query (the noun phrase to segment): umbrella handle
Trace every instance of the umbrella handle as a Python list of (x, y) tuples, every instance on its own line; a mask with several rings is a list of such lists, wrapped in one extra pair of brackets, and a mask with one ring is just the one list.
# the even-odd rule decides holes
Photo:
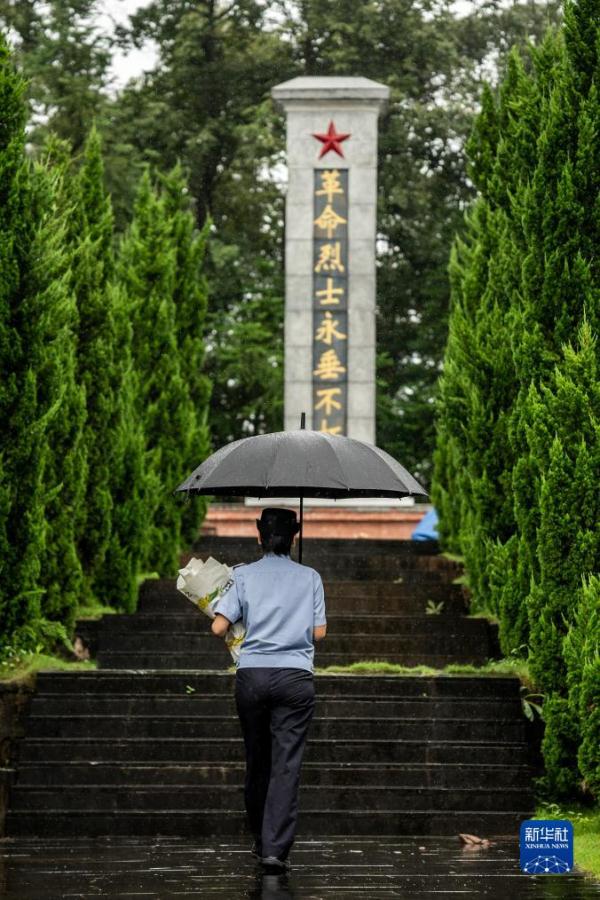
[[(299, 542), (299, 563), (302, 564), (302, 542), (303, 520), (303, 492), (300, 492), (300, 519)], [(306, 426), (306, 413), (302, 411), (301, 416), (300, 429), (304, 430)]]
[(299, 541), (299, 563), (302, 564), (302, 548), (303, 526), (303, 494), (301, 491), (300, 496), (300, 518)]

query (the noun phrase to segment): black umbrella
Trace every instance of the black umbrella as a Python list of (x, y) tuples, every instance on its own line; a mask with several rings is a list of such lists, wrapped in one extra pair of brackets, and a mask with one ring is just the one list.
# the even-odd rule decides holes
[(299, 562), (302, 562), (302, 529), (304, 496), (340, 499), (366, 497), (381, 497), (398, 498), (408, 496), (428, 497), (427, 493), (411, 474), (390, 455), (374, 445), (348, 437), (304, 429), (304, 413), (300, 430), (270, 433), (241, 439), (226, 445), (207, 458), (174, 492), (220, 496), (243, 495), (261, 498), (300, 496)]

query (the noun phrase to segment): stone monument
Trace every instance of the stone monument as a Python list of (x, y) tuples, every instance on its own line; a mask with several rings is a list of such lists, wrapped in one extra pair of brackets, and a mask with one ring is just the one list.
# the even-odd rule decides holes
[(273, 87), (272, 96), (287, 114), (287, 148), (288, 182), (286, 203), (285, 280), (285, 370), (284, 429), (298, 429), (302, 412), (307, 412), (307, 427), (320, 431), (340, 434), (375, 443), (375, 252), (377, 196), (377, 131), (379, 114), (389, 95), (389, 87), (361, 77), (300, 77)]

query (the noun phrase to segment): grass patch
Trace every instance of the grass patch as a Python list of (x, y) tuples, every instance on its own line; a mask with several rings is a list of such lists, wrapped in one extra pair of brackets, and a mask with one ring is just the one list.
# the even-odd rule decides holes
[(600, 876), (600, 803), (592, 807), (574, 802), (563, 805), (555, 803), (542, 803), (537, 805), (535, 818), (548, 819), (567, 819), (573, 823), (574, 841), (574, 863), (587, 876)]
[(490, 661), (482, 666), (453, 663), (441, 668), (436, 668), (424, 665), (410, 666), (375, 660), (366, 660), (345, 665), (334, 665), (326, 667), (315, 667), (315, 674), (391, 674), (421, 676), (441, 675), (514, 676), (518, 677), (531, 687), (527, 663), (520, 660), (503, 659)]
[(469, 586), (469, 577), (465, 574), (460, 575), (451, 580), (451, 584), (458, 585), (462, 585)]
[(102, 618), (103, 615), (117, 614), (123, 612), (110, 605), (88, 603), (88, 604), (77, 607), (76, 619), (91, 619), (93, 620)]
[(70, 661), (55, 655), (40, 653), (30, 653), (22, 655), (0, 665), (0, 682), (10, 683), (27, 679), (42, 669), (72, 670), (76, 671), (92, 669), (96, 669), (96, 662), (92, 660), (78, 661)]
[[(113, 606), (103, 604), (93, 598), (77, 607), (75, 619), (99, 619), (104, 615), (121, 614), (126, 611), (121, 608), (116, 608)], [(159, 572), (154, 571), (152, 572), (140, 573), (136, 578), (136, 583), (138, 590), (143, 581), (156, 579), (160, 578)]]
[(477, 611), (471, 612), (465, 615), (464, 618), (485, 618), (493, 624), (499, 624), (499, 619), (495, 613), (490, 610), (484, 608)]
[(464, 556), (450, 552), (446, 551), (437, 554), (447, 560), (461, 564), (464, 564)]
[(149, 572), (141, 573), (136, 576), (136, 581), (138, 588), (145, 580), (157, 579), (161, 577), (159, 573), (155, 571)]

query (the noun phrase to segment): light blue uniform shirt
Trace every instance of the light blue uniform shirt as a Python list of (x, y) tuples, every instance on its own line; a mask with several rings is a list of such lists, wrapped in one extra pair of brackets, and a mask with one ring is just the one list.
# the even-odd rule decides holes
[(214, 607), (214, 612), (224, 615), (232, 624), (242, 618), (246, 633), (240, 647), (240, 657), (236, 667), (292, 667), (314, 671), (313, 626), (326, 624), (323, 583), (318, 572), (310, 567), (293, 562), (290, 557), (267, 553), (258, 561), (233, 568), (233, 582)]

